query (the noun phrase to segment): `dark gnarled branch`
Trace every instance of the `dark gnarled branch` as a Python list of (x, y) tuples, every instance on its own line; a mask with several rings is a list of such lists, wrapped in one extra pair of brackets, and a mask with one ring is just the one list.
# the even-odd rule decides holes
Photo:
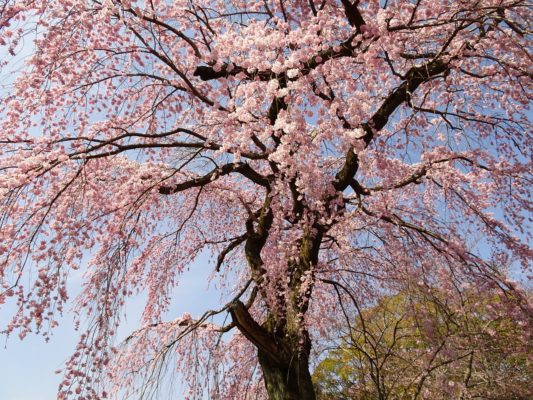
[(222, 176), (235, 172), (239, 173), (258, 185), (265, 187), (269, 187), (269, 180), (265, 177), (254, 170), (246, 163), (231, 163), (215, 169), (205, 175), (183, 182), (170, 186), (162, 186), (158, 189), (160, 194), (169, 195), (186, 190), (190, 188), (204, 186)]
[[(428, 62), (421, 66), (411, 68), (406, 75), (406, 80), (389, 95), (368, 122), (361, 125), (365, 133), (361, 139), (365, 142), (365, 146), (368, 146), (376, 133), (385, 127), (393, 113), (400, 105), (408, 100), (413, 92), (422, 84), (441, 74), (446, 73), (449, 69), (448, 64), (439, 59)], [(359, 161), (352, 146), (346, 154), (346, 159), (343, 166), (336, 176), (333, 185), (337, 191), (343, 191), (350, 185), (359, 167)]]
[(268, 332), (268, 331), (257, 323), (250, 314), (245, 306), (241, 301), (237, 300), (230, 307), (230, 312), (233, 322), (242, 334), (259, 349), (270, 357), (275, 361), (279, 363), (280, 361), (280, 354), (278, 347), (275, 342), (273, 337)]

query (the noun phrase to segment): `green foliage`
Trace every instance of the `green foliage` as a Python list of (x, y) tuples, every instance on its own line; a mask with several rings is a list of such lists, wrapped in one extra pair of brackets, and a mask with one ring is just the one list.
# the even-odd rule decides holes
[(443, 293), (405, 291), (399, 294), (383, 297), (373, 306), (362, 310), (348, 332), (341, 333), (338, 347), (329, 350), (326, 357), (316, 368), (313, 376), (319, 400), (345, 400), (462, 399), (523, 400), (533, 398), (533, 391), (528, 385), (533, 380), (532, 349), (530, 334), (523, 321), (516, 321), (509, 317), (499, 317), (498, 310), (506, 306), (505, 299), (493, 294), (461, 293), (454, 299), (446, 298)]

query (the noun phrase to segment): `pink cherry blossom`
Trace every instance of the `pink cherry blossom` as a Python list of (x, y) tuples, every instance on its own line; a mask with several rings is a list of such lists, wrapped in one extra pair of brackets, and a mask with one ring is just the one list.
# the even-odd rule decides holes
[[(73, 306), (80, 326), (80, 342), (65, 366), (58, 398), (97, 399), (158, 388), (155, 378), (167, 366), (183, 378), (189, 398), (236, 399), (262, 398), (315, 399), (310, 373), (331, 336), (330, 323), (371, 304), (381, 295), (417, 285), (428, 291), (437, 286), (450, 296), (460, 296), (465, 287), (504, 293), (507, 300), (490, 311), (530, 324), (532, 305), (520, 284), (509, 280), (510, 270), (531, 274), (531, 118), (530, 3), (524, 0), (450, 1), (278, 1), (0, 0), (0, 68), (4, 77), (0, 113), (0, 303), (12, 302), (18, 307), (4, 333), (23, 336), (33, 332), (49, 337), (59, 314)], [(220, 289), (221, 306), (202, 315), (169, 315), (175, 289), (205, 253), (212, 257), (211, 284)], [(137, 330), (120, 343), (115, 336), (130, 298), (146, 294), (147, 301)], [(82, 293), (72, 299), (69, 281), (83, 275)]]

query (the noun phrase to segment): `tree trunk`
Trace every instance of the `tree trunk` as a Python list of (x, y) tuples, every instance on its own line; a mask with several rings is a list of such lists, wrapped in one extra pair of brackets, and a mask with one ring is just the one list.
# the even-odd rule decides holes
[(309, 370), (309, 356), (311, 349), (311, 343), (307, 332), (301, 332), (297, 335), (289, 335), (285, 329), (272, 330), (258, 324), (249, 313), (243, 303), (237, 300), (230, 306), (230, 311), (233, 321), (242, 334), (254, 344), (258, 350), (258, 358), (262, 371), (269, 400), (315, 400), (316, 398)]
[(298, 353), (288, 362), (278, 362), (272, 359), (270, 355), (266, 354), (259, 350), (258, 353), (259, 362), (261, 366), (266, 389), (268, 394), (269, 400), (315, 400), (315, 394), (309, 370), (309, 362), (307, 354)]

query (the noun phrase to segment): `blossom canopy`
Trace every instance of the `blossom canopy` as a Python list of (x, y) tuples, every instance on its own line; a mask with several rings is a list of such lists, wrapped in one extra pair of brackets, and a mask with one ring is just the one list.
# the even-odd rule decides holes
[[(399, 1), (279, 0), (171, 0), (0, 0), (0, 45), (3, 82), (0, 113), (0, 302), (14, 302), (18, 308), (5, 333), (49, 335), (66, 305), (73, 305), (82, 322), (79, 345), (66, 365), (59, 393), (62, 398), (99, 399), (126, 392), (152, 394), (166, 365), (186, 378), (189, 398), (238, 399), (315, 399), (310, 372), (331, 335), (331, 323), (374, 303), (381, 296), (416, 289), (456, 298), (466, 291), (497, 291), (503, 300), (489, 307), (490, 316), (504, 315), (524, 327), (531, 323), (531, 303), (520, 284), (511, 280), (510, 269), (526, 277), (530, 273), (532, 137), (531, 132), (531, 2), (524, 0)], [(174, 288), (190, 269), (204, 268), (193, 262), (203, 253), (212, 256), (211, 278), (220, 290), (221, 307), (203, 315), (168, 316)], [(128, 298), (147, 296), (139, 327), (123, 343), (115, 342)], [(69, 279), (83, 275), (83, 290), (71, 303)]]

